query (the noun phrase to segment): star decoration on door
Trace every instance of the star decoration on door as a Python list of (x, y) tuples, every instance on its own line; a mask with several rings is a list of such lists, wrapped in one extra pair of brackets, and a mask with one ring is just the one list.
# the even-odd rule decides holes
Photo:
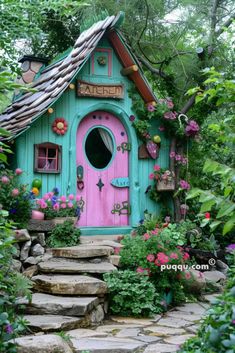
[(99, 178), (99, 182), (96, 184), (98, 187), (100, 192), (101, 192), (104, 185), (101, 179), (102, 178)]

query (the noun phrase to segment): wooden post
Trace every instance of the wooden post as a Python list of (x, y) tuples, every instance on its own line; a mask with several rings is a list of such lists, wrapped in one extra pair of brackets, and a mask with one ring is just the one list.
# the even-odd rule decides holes
[(127, 76), (132, 74), (138, 71), (138, 67), (137, 65), (133, 65), (122, 69), (120, 72), (123, 76)]

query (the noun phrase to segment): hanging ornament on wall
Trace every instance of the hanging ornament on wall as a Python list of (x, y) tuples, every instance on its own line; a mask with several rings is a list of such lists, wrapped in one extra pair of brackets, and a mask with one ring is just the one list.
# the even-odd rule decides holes
[(59, 135), (63, 135), (67, 132), (68, 126), (68, 125), (67, 121), (63, 118), (56, 118), (53, 123), (52, 126), (52, 128), (53, 132), (54, 132)]

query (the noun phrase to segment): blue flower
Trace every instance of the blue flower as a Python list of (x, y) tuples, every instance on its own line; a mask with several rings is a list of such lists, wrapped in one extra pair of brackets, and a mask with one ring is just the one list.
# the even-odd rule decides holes
[(56, 196), (57, 194), (58, 196), (59, 192), (60, 192), (58, 187), (54, 187), (54, 189), (52, 190)]

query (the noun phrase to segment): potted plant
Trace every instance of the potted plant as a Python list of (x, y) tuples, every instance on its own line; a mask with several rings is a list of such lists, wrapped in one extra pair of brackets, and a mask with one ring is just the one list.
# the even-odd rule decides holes
[(167, 191), (174, 191), (175, 189), (175, 176), (174, 172), (166, 169), (161, 168), (159, 165), (156, 165), (155, 164), (153, 173), (150, 174), (149, 178), (153, 180), (154, 180), (155, 184), (156, 184), (156, 188), (158, 192)]

